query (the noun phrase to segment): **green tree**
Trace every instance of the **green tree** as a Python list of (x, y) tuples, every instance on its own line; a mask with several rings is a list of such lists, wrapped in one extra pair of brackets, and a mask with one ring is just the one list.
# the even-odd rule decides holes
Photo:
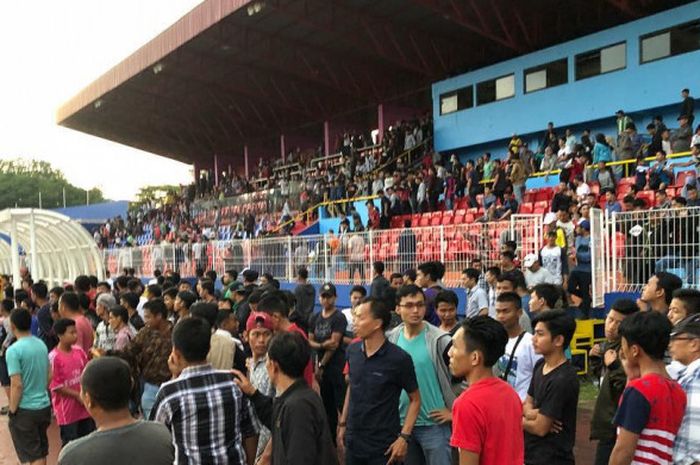
[(149, 186), (141, 187), (139, 191), (136, 195), (136, 199), (134, 202), (130, 202), (129, 207), (131, 210), (135, 210), (144, 204), (150, 204), (159, 207), (172, 201), (180, 192), (181, 187), (174, 185), (162, 185), (158, 186)]
[[(42, 207), (47, 209), (63, 207), (63, 192), (65, 188), (66, 206), (82, 205), (86, 203), (86, 191), (69, 183), (61, 171), (54, 168), (47, 162), (43, 161), (16, 159), (18, 160), (0, 160), (0, 209), (17, 207), (22, 208), (39, 208), (39, 192), (41, 192)], [(101, 189), (89, 189), (89, 200), (91, 204), (105, 201)]]

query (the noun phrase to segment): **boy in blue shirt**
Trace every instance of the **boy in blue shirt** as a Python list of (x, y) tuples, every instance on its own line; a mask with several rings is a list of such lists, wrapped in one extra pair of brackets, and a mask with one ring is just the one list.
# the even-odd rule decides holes
[(11, 382), (9, 405), (9, 428), (17, 455), (21, 463), (45, 464), (48, 451), (47, 429), (51, 421), (51, 411), (48, 393), (49, 369), (47, 348), (43, 341), (31, 334), (32, 316), (27, 309), (14, 309), (10, 315), (11, 329), (17, 340), (7, 351), (6, 356), (7, 367)]

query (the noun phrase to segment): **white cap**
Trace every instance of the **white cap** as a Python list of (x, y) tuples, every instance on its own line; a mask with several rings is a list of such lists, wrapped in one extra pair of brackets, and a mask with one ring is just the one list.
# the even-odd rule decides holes
[(545, 216), (543, 221), (544, 225), (548, 225), (552, 223), (557, 221), (557, 217), (556, 213), (552, 212), (548, 212)]
[(523, 261), (524, 266), (527, 268), (531, 267), (534, 263), (538, 260), (537, 255), (531, 253), (531, 254), (526, 255)]

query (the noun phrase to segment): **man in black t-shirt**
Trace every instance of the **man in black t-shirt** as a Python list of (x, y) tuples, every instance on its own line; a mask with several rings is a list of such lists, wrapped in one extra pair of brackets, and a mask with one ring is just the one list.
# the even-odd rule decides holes
[(342, 338), (347, 326), (347, 321), (344, 315), (335, 306), (337, 295), (335, 285), (326, 282), (320, 289), (320, 302), (323, 310), (311, 317), (309, 331), (309, 344), (316, 353), (317, 359), (315, 375), (320, 387), (321, 395), (328, 420), (331, 436), (335, 439), (338, 419), (338, 412), (343, 409), (345, 390), (343, 371), (345, 359), (342, 344)]
[(543, 355), (543, 359), (536, 363), (527, 397), (523, 407), (523, 423), (525, 446), (525, 465), (574, 465), (573, 449), (576, 433), (576, 421), (579, 386), (576, 370), (567, 359), (564, 353), (573, 336), (576, 325), (574, 318), (563, 311), (551, 310), (540, 314), (533, 320), (534, 332), (532, 341), (535, 353)]

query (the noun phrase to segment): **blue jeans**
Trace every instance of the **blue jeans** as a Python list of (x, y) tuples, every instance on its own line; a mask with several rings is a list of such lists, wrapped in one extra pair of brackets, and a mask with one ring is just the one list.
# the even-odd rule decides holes
[(452, 452), (449, 444), (451, 433), (451, 423), (428, 426), (415, 426), (412, 432), (412, 438), (409, 444), (405, 465), (451, 465), (452, 461)]
[(143, 414), (144, 419), (148, 420), (150, 417), (151, 410), (155, 402), (156, 396), (160, 386), (144, 382), (143, 388), (143, 392), (141, 398), (141, 407)]

